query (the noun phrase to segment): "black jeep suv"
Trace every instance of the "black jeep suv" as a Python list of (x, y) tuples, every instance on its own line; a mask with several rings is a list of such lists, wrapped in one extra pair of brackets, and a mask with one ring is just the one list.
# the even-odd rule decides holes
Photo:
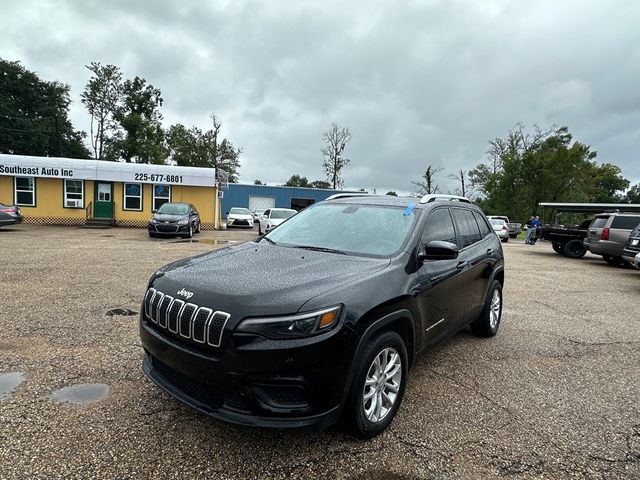
[(481, 210), (462, 197), (429, 196), (419, 199), (338, 195), (302, 211), (269, 233), (253, 241), (182, 260), (163, 267), (151, 277), (141, 310), (140, 331), (145, 354), (143, 368), (154, 382), (181, 401), (213, 417), (240, 424), (273, 427), (325, 427), (344, 417), (363, 438), (377, 435), (390, 424), (400, 405), (410, 366), (420, 354), (470, 324), (472, 331), (481, 336), (495, 336), (501, 320), (504, 264), (501, 244)]

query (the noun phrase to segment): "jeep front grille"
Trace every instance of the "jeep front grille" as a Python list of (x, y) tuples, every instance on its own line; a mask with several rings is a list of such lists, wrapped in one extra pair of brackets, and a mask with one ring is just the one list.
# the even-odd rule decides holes
[(187, 303), (150, 287), (145, 296), (144, 303), (145, 317), (162, 329), (167, 330), (184, 338), (190, 339), (197, 343), (206, 344), (215, 347), (220, 347), (225, 325), (230, 317), (229, 313), (217, 311), (191, 303)]

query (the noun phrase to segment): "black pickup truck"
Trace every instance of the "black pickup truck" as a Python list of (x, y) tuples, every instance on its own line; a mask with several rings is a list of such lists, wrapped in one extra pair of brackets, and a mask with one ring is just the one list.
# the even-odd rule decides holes
[(587, 235), (589, 226), (592, 220), (588, 219), (573, 227), (569, 227), (554, 225), (544, 225), (541, 230), (540, 234), (540, 238), (544, 240), (550, 241), (555, 252), (562, 255), (572, 258), (582, 258), (587, 252), (583, 242)]

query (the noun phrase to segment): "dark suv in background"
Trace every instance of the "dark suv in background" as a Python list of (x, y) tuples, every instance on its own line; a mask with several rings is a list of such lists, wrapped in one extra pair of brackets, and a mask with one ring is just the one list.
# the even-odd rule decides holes
[(259, 239), (183, 260), (161, 268), (150, 279), (141, 310), (140, 331), (144, 354), (143, 369), (155, 383), (183, 402), (211, 416), (238, 424), (284, 428), (308, 427), (323, 428), (343, 417), (362, 437), (374, 437), (390, 424), (403, 398), (410, 365), (414, 364), (417, 356), (469, 325), (475, 334), (486, 337), (495, 335), (501, 322), (504, 269), (502, 246), (481, 210), (462, 197), (432, 195), (419, 199), (339, 194), (302, 211)]
[(622, 256), (623, 260), (635, 266), (636, 266), (636, 257), (640, 252), (640, 223), (630, 234), (627, 242), (623, 249)]

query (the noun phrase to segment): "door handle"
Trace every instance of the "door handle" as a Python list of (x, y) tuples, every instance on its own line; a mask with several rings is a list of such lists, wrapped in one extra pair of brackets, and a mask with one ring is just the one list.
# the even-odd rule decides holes
[(458, 262), (457, 266), (456, 264), (456, 269), (462, 269), (467, 265), (467, 261), (463, 261), (465, 260)]
[(493, 249), (490, 248), (486, 250), (486, 254), (487, 256), (491, 256), (493, 252)]

